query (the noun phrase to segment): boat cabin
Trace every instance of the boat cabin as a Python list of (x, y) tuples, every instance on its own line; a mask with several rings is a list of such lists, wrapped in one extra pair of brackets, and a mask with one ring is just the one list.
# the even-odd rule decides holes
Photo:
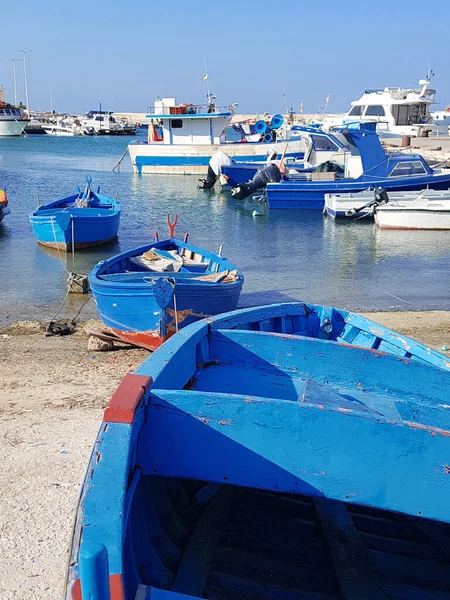
[(344, 177), (356, 179), (363, 176), (370, 181), (370, 179), (391, 178), (417, 175), (421, 176), (433, 174), (433, 170), (420, 154), (386, 153), (376, 132), (376, 122), (357, 122), (335, 127), (333, 131), (344, 137), (350, 150), (345, 156), (345, 162)]
[(12, 105), (6, 101), (6, 92), (4, 88), (0, 87), (0, 119), (5, 120), (23, 119), (23, 112), (20, 107), (16, 107)]
[(149, 113), (145, 117), (149, 119), (148, 144), (181, 145), (209, 145), (225, 143), (225, 136), (237, 104), (226, 107), (216, 107), (214, 101), (210, 100), (207, 105), (177, 104), (175, 98), (164, 98), (155, 100), (154, 106), (149, 108)]
[(424, 79), (419, 81), (422, 89), (406, 89), (395, 87), (386, 87), (382, 89), (367, 89), (359, 99), (351, 102), (351, 107), (346, 115), (340, 119), (325, 119), (325, 124), (330, 125), (358, 121), (374, 121), (378, 123), (377, 130), (379, 134), (390, 133), (420, 135), (422, 128), (433, 129), (433, 120), (429, 110), (430, 105), (435, 103), (436, 90), (429, 88), (430, 80)]

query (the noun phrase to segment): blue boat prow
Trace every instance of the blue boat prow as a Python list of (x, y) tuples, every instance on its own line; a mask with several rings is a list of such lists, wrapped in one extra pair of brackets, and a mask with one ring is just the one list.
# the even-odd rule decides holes
[(217, 600), (267, 598), (292, 599), (447, 599), (450, 588), (450, 527), (449, 488), (450, 417), (448, 412), (449, 364), (439, 353), (344, 310), (298, 303), (241, 310), (195, 323), (176, 334), (122, 382), (109, 403), (95, 444), (80, 497), (69, 563), (66, 600), (139, 600), (143, 598), (205, 598)]
[(69, 251), (73, 248), (80, 249), (103, 244), (115, 238), (118, 232), (120, 221), (120, 204), (115, 200), (99, 193), (100, 186), (95, 193), (90, 186), (92, 178), (88, 178), (84, 191), (78, 189), (78, 193), (50, 203), (39, 206), (29, 216), (34, 235), (39, 243), (43, 245), (65, 251)]

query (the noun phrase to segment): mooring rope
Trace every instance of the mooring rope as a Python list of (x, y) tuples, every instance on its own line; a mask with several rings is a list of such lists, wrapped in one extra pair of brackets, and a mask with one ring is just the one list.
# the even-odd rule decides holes
[(64, 262), (61, 256), (61, 254), (57, 240), (56, 233), (54, 225), (54, 217), (51, 217), (52, 228), (56, 247), (58, 254), (60, 260), (64, 270), (65, 271), (67, 275), (71, 276), (72, 274), (68, 271)]

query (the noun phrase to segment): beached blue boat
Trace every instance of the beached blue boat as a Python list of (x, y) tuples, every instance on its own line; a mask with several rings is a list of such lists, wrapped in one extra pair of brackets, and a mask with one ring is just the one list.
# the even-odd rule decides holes
[(269, 183), (266, 188), (267, 205), (272, 209), (324, 209), (325, 201), (325, 194), (337, 194), (354, 193), (383, 186), (387, 192), (394, 191), (421, 190), (428, 188), (438, 190), (447, 190), (450, 186), (450, 169), (436, 170), (431, 168), (422, 156), (417, 154), (391, 153), (385, 152), (375, 131), (376, 123), (352, 123), (335, 129), (347, 139), (352, 155), (346, 159), (344, 174), (334, 173), (327, 174), (327, 178), (307, 179), (306, 175), (293, 175), (278, 183)]
[(127, 251), (97, 264), (89, 275), (90, 285), (100, 318), (113, 333), (124, 341), (153, 350), (179, 329), (199, 319), (236, 309), (244, 279), (235, 266), (219, 254), (212, 253), (192, 245), (186, 241), (170, 238)]
[(40, 244), (65, 251), (69, 251), (73, 248), (78, 249), (85, 248), (102, 244), (115, 238), (118, 232), (120, 221), (120, 205), (116, 200), (100, 194), (100, 186), (95, 193), (90, 189), (91, 178), (87, 178), (87, 182), (84, 191), (78, 189), (78, 193), (47, 204), (41, 205), (30, 214), (30, 221), (35, 237)]
[(447, 359), (420, 344), (346, 311), (300, 303), (240, 310), (195, 323), (171, 338), (133, 373), (125, 376), (109, 403), (92, 452), (77, 511), (67, 577), (66, 600), (120, 600), (209, 598), (216, 600), (272, 598), (294, 600), (448, 599), (450, 587), (449, 428), (448, 395), (450, 372)]

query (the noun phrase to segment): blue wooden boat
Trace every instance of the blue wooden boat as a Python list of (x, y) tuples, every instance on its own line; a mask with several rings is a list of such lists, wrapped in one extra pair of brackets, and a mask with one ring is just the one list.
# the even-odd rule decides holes
[(87, 178), (84, 191), (78, 189), (78, 193), (62, 199), (40, 206), (31, 213), (29, 218), (35, 237), (40, 244), (65, 251), (69, 251), (73, 248), (80, 249), (103, 244), (115, 238), (119, 229), (120, 217), (120, 204), (113, 199), (100, 194), (100, 186), (95, 193), (90, 186), (92, 178)]
[(177, 334), (120, 383), (108, 406), (90, 459), (77, 510), (67, 577), (66, 600), (214, 599), (353, 600), (444, 600), (450, 593), (449, 421), (448, 398), (450, 371), (446, 358), (422, 345), (346, 311), (300, 303), (241, 310), (196, 322)]
[(376, 123), (353, 123), (334, 129), (345, 136), (351, 151), (351, 156), (347, 158), (344, 175), (330, 174), (331, 179), (308, 180), (306, 175), (289, 176), (286, 180), (268, 184), (266, 188), (266, 196), (269, 209), (324, 209), (325, 201), (325, 194), (335, 194), (356, 193), (372, 188), (383, 187), (387, 192), (396, 191), (421, 190), (427, 188), (438, 190), (447, 190), (450, 186), (450, 169), (436, 170), (431, 168), (420, 154), (386, 153), (375, 131)]
[(90, 285), (100, 318), (115, 335), (126, 342), (154, 350), (180, 328), (204, 317), (234, 310), (237, 306), (244, 279), (235, 266), (219, 254), (209, 252), (188, 243), (187, 238), (183, 241), (172, 238), (154, 242), (117, 255), (96, 265), (89, 275)]

